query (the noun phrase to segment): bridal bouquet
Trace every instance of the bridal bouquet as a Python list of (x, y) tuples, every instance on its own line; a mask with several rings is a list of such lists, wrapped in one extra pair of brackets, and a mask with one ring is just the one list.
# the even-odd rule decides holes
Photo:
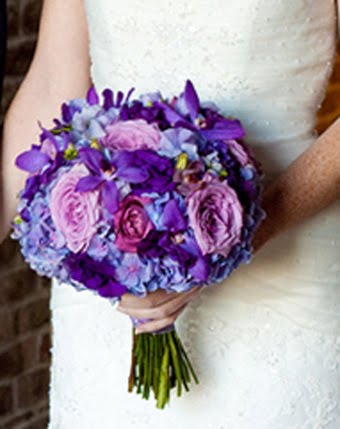
[[(74, 99), (62, 105), (62, 113), (52, 129), (42, 129), (39, 142), (17, 157), (16, 165), (29, 173), (24, 189), (19, 193), (18, 213), (14, 220), (12, 237), (19, 240), (24, 258), (38, 274), (53, 277), (82, 291), (87, 289), (115, 303), (126, 291), (141, 297), (158, 289), (173, 293), (181, 293), (197, 286), (214, 284), (223, 280), (240, 264), (250, 262), (253, 235), (264, 214), (260, 207), (261, 175), (257, 164), (242, 140), (244, 131), (239, 121), (224, 117), (213, 104), (201, 104), (192, 82), (187, 81), (183, 94), (170, 100), (163, 99), (160, 93), (150, 93), (131, 101), (132, 90), (126, 95), (106, 89), (100, 98), (93, 87), (85, 99)], [(160, 409), (168, 403), (171, 388), (176, 388), (178, 395), (189, 388), (190, 380), (198, 381), (188, 356), (173, 326), (160, 333), (134, 335), (131, 373), (129, 379), (129, 391), (135, 389), (147, 399), (152, 391)]]

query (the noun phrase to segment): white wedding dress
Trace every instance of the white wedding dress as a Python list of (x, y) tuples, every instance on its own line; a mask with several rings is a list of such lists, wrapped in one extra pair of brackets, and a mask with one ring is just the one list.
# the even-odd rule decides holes
[[(50, 397), (50, 429), (185, 429), (192, 427), (199, 429), (340, 429), (340, 203), (335, 205), (269, 243), (250, 265), (244, 266), (223, 284), (205, 291), (182, 314), (176, 325), (199, 374), (200, 384), (179, 399), (174, 395), (169, 407), (162, 411), (156, 409), (153, 400), (145, 401), (139, 395), (126, 393), (130, 361), (131, 329), (129, 318), (115, 310), (109, 302), (88, 292), (77, 292), (70, 286), (53, 282), (52, 308), (53, 318), (53, 358)], [(89, 26), (93, 81), (99, 90), (109, 87), (126, 91), (132, 86), (136, 87), (135, 95), (160, 89), (165, 97), (181, 92), (188, 77), (193, 81), (202, 100), (216, 102), (224, 113), (241, 118), (247, 132), (247, 138), (264, 165), (270, 181), (313, 142), (316, 112), (323, 97), (334, 59), (336, 40), (335, 0), (85, 0)]]

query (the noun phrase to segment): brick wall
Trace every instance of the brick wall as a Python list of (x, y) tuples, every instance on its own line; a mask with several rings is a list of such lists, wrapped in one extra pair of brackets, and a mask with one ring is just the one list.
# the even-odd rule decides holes
[(22, 79), (26, 72), (32, 56), (36, 40), (36, 36), (42, 0), (7, 0), (8, 26), (7, 66), (5, 72), (6, 74), (4, 84), (3, 108), (5, 110), (16, 91)]
[[(49, 282), (36, 276), (25, 266), (14, 242), (8, 239), (0, 248), (0, 411), (0, 429), (45, 429), (47, 424), (47, 397), (49, 378), (50, 347), (49, 306)], [(42, 0), (7, 0), (9, 36), (7, 62), (3, 106), (7, 107), (23, 77), (29, 64), (35, 44), (38, 19)], [(340, 55), (338, 57), (326, 100), (322, 109), (318, 127), (319, 131), (325, 129), (340, 112), (339, 100), (340, 96)]]
[[(0, 409), (0, 429), (46, 429), (47, 424), (48, 406), (47, 396), (49, 383), (50, 343), (49, 282), (36, 276), (24, 263), (14, 241), (8, 239), (0, 248)], [(5, 110), (17, 89), (26, 72), (31, 59), (36, 40), (37, 25), (42, 1), (26, 0), (7, 0), (8, 20), (8, 41), (6, 75), (4, 83), (3, 108)]]
[(49, 314), (49, 289), (47, 281), (37, 277), (24, 264), (14, 242), (9, 240), (0, 247), (0, 275), (1, 283), (0, 306), (0, 429), (45, 429), (47, 420), (47, 396), (49, 380), (49, 345), (50, 341)]

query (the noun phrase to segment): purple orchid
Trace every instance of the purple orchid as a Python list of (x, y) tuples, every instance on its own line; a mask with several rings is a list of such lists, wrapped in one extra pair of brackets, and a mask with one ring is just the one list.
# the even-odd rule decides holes
[(76, 190), (81, 192), (92, 191), (100, 187), (103, 201), (105, 207), (112, 215), (118, 210), (119, 204), (119, 190), (117, 186), (116, 179), (126, 180), (131, 183), (138, 183), (147, 179), (148, 174), (145, 170), (127, 166), (123, 161), (119, 163), (119, 156), (117, 155), (111, 165), (107, 160), (106, 160), (102, 152), (91, 148), (84, 148), (79, 151), (79, 158), (84, 163), (91, 173), (91, 174), (79, 180)]
[[(42, 131), (40, 137), (41, 145), (32, 145), (31, 149), (19, 154), (15, 161), (15, 165), (19, 168), (32, 174), (36, 174), (42, 171), (48, 167), (56, 168), (60, 166), (60, 163), (54, 163), (58, 153), (65, 150), (70, 140), (68, 133), (63, 133), (57, 136), (53, 134), (53, 130), (51, 131), (41, 127)], [(44, 151), (44, 144), (47, 140), (51, 147), (50, 152)], [(60, 162), (60, 155), (58, 160)], [(51, 155), (55, 152), (54, 156)]]
[(138, 248), (139, 253), (150, 258), (159, 257), (161, 258), (169, 255), (172, 260), (177, 262), (182, 268), (198, 280), (203, 281), (208, 278), (208, 259), (204, 257), (198, 246), (197, 242), (186, 233), (188, 226), (188, 222), (181, 209), (178, 202), (174, 199), (170, 199), (164, 206), (161, 222), (165, 230), (163, 232), (157, 231), (151, 231), (147, 237), (140, 244)]
[(161, 194), (173, 190), (175, 186), (172, 180), (174, 172), (174, 168), (171, 160), (165, 157), (158, 155), (155, 151), (147, 149), (140, 149), (142, 150), (128, 151), (117, 151), (113, 159), (113, 164), (117, 169), (117, 176), (121, 179), (130, 182), (134, 193), (138, 195), (145, 193), (150, 193), (155, 192)]
[(46, 154), (41, 152), (39, 148), (34, 148), (30, 150), (22, 153), (16, 158), (15, 165), (19, 168), (32, 174), (37, 173), (51, 161), (50, 157)]
[(105, 89), (102, 94), (103, 96), (104, 101), (103, 106), (105, 110), (108, 110), (112, 108), (116, 108), (118, 109), (122, 107), (123, 105), (127, 105), (129, 102), (131, 96), (135, 89), (136, 88), (131, 88), (128, 92), (125, 98), (124, 99), (124, 94), (122, 91), (118, 91), (116, 97), (114, 97), (114, 95), (113, 91), (109, 89)]
[(183, 268), (188, 273), (194, 277), (198, 281), (203, 282), (208, 279), (209, 271), (209, 258), (203, 255), (195, 239), (191, 238), (188, 234), (178, 234), (177, 239), (182, 241), (176, 242), (176, 237), (174, 238), (168, 234), (164, 234), (159, 241), (159, 246), (166, 250), (167, 254)]
[[(238, 139), (244, 137), (244, 130), (240, 122), (240, 121), (225, 118), (217, 114), (214, 115), (214, 121), (207, 121), (202, 118), (202, 127), (199, 115), (200, 109), (200, 102), (196, 91), (191, 81), (187, 80), (184, 92), (180, 97), (180, 104), (185, 106), (186, 109), (181, 108), (182, 112), (176, 110), (176, 107), (173, 107), (166, 103), (159, 103), (167, 120), (175, 127), (182, 127), (194, 131), (199, 132), (202, 137), (207, 140), (225, 140)], [(182, 114), (183, 110), (186, 114)]]
[(174, 199), (170, 199), (164, 207), (162, 218), (161, 222), (168, 232), (176, 234), (174, 233), (187, 230), (188, 222), (179, 206), (178, 202)]

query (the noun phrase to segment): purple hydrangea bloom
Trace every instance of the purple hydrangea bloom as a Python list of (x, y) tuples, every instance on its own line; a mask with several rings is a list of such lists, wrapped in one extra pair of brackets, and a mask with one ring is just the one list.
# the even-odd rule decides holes
[(123, 258), (120, 266), (116, 270), (116, 275), (118, 280), (127, 287), (128, 290), (134, 294), (140, 296), (146, 295), (147, 289), (147, 283), (151, 280), (153, 273), (154, 269), (154, 265), (152, 260), (147, 260), (144, 264), (137, 254), (126, 253)]
[(192, 280), (181, 268), (178, 263), (169, 257), (165, 257), (160, 260), (157, 269), (157, 277), (152, 281), (157, 281), (158, 285), (158, 288), (171, 292), (182, 292), (186, 291), (190, 289), (192, 285)]
[(164, 131), (160, 143), (160, 147), (159, 154), (164, 155), (170, 158), (174, 158), (178, 156), (182, 153), (187, 153), (190, 160), (197, 160), (198, 158), (197, 136), (191, 131), (185, 128), (179, 128), (169, 129)]

